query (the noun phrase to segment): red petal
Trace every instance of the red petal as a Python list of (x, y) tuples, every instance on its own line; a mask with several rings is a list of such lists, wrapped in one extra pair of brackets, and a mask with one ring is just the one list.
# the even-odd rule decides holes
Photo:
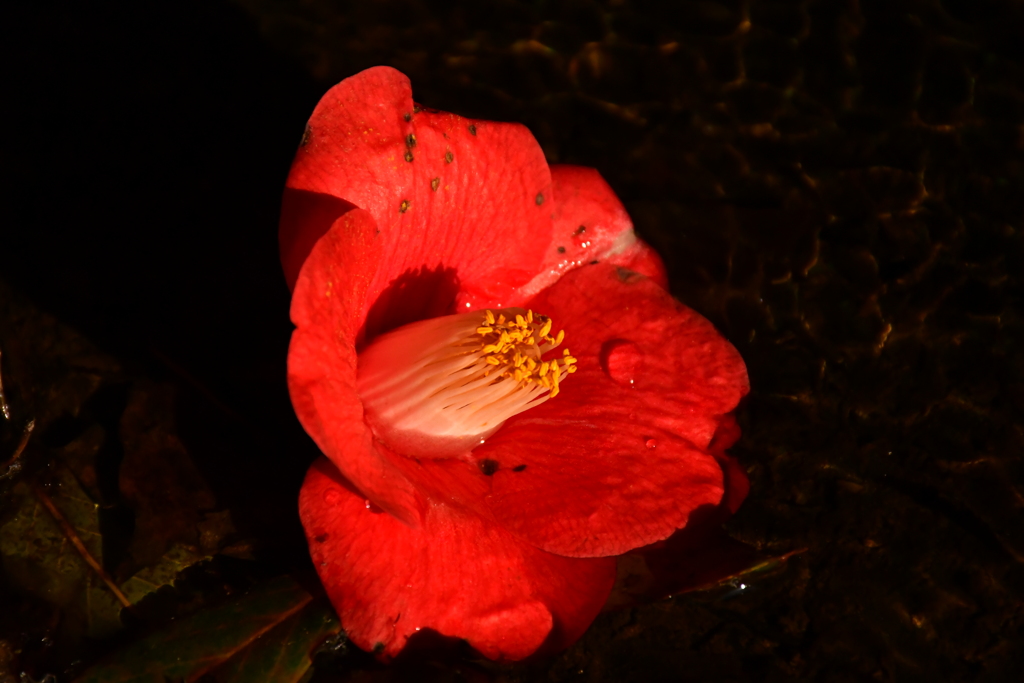
[(623, 607), (681, 592), (711, 586), (752, 567), (763, 559), (753, 547), (731, 538), (720, 526), (737, 510), (749, 491), (749, 480), (737, 460), (724, 452), (740, 437), (740, 430), (733, 415), (726, 415), (708, 448), (719, 462), (725, 475), (725, 494), (718, 507), (705, 509), (690, 518), (685, 528), (679, 530), (667, 539), (618, 557), (618, 579), (605, 609)]
[(724, 417), (717, 430), (709, 447), (710, 452), (718, 459), (725, 475), (726, 494), (722, 502), (723, 514), (719, 523), (723, 523), (730, 516), (735, 514), (749, 493), (750, 483), (745, 471), (736, 459), (724, 452), (729, 448), (739, 439), (741, 433), (734, 415), (729, 415)]
[(572, 557), (617, 555), (664, 538), (686, 525), (691, 513), (703, 506), (716, 507), (723, 496), (723, 475), (710, 444), (722, 421), (748, 389), (746, 370), (737, 352), (705, 319), (676, 301), (649, 279), (614, 267), (599, 265), (572, 271), (532, 302), (533, 309), (548, 315), (566, 331), (566, 344), (578, 359), (579, 371), (567, 378), (558, 397), (512, 419), (473, 454), (478, 458), (496, 461), (501, 468), (494, 476), (490, 505), (497, 518), (510, 529), (548, 551)]
[(288, 380), (292, 403), (303, 427), (320, 448), (361, 491), (378, 505), (410, 524), (417, 524), (426, 505), (425, 497), (377, 449), (371, 433), (365, 422), (356, 386), (356, 353), (354, 342), (358, 327), (365, 314), (362, 308), (370, 276), (381, 257), (375, 222), (367, 212), (357, 209), (343, 215), (317, 244), (301, 271), (292, 297), (291, 318), (297, 329), (293, 332), (288, 359)]
[(347, 78), (329, 91), (314, 110), (287, 182), (288, 191), (280, 231), (285, 270), (293, 271), (311, 245), (330, 224), (329, 214), (353, 205), (369, 211), (380, 229), (381, 266), (366, 294), (372, 303), (388, 288), (420, 291), (436, 289), (439, 281), (421, 282), (424, 273), (442, 273), (450, 286), (440, 288), (426, 301), (407, 302), (396, 292), (378, 305), (368, 324), (368, 334), (451, 311), (454, 303), (474, 302), (471, 307), (494, 306), (507, 301), (513, 289), (534, 277), (551, 239), (550, 203), (551, 177), (540, 147), (526, 128), (517, 124), (476, 121), (450, 114), (414, 110), (409, 80), (389, 67), (377, 67)]
[(523, 296), (532, 296), (549, 286), (566, 272), (596, 260), (626, 267), (650, 277), (663, 287), (667, 287), (667, 277), (660, 257), (647, 245), (635, 236), (632, 223), (621, 202), (596, 169), (569, 165), (556, 165), (551, 167), (551, 174), (554, 204), (552, 212), (553, 240), (547, 251), (538, 275), (520, 291)]
[(431, 505), (421, 528), (412, 529), (392, 517), (369, 508), (363, 498), (352, 491), (325, 459), (312, 465), (300, 494), (300, 513), (309, 541), (312, 558), (349, 637), (359, 646), (392, 658), (419, 629), (431, 629), (448, 636), (463, 638), (488, 658), (515, 660), (529, 656), (546, 642), (564, 646), (576, 638), (596, 616), (611, 588), (615, 573), (614, 559), (578, 560), (551, 555), (524, 544), (492, 521), (444, 504)]
[(293, 289), (300, 270), (307, 257), (319, 238), (324, 235), (338, 218), (355, 207), (350, 203), (330, 195), (286, 187), (283, 192), (279, 234), (279, 243), (283, 268), (288, 286)]

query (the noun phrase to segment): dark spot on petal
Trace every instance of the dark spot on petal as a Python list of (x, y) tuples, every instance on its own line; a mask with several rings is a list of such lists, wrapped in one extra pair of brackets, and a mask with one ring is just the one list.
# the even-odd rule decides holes
[(588, 263), (591, 265), (595, 265), (599, 263), (599, 261), (598, 260), (594, 260)]
[(417, 142), (416, 136), (410, 133), (406, 139), (406, 145), (411, 148), (416, 146)]
[(403, 114), (403, 119), (407, 122), (411, 121), (412, 115), (410, 112), (405, 112), (407, 113)]
[(544, 197), (542, 193), (538, 193), (535, 199), (536, 204), (539, 205), (543, 204), (544, 200)]
[(412, 162), (414, 158), (412, 152), (408, 150), (405, 153), (404, 157), (407, 162)]
[(323, 543), (329, 538), (329, 534), (325, 533), (320, 533), (313, 538), (316, 543)]
[(437, 191), (438, 188), (440, 184), (440, 177), (436, 177), (431, 180), (430, 186), (432, 191)]
[(312, 134), (311, 128), (307, 125), (304, 129), (302, 137), (300, 141), (300, 147), (306, 146), (310, 139)]
[(449, 151), (451, 150), (447, 151), (444, 158), (446, 163), (452, 163), (454, 157), (451, 151)]
[(413, 113), (419, 113), (424, 110), (423, 109), (420, 105), (416, 104), (414, 104), (413, 111)]
[(563, 254), (566, 252), (566, 248), (563, 246), (558, 246), (557, 249), (558, 253)]
[(500, 469), (500, 463), (497, 461), (489, 459), (485, 459), (478, 463), (481, 472), (486, 476), (491, 476)]
[(411, 200), (402, 200), (399, 208), (401, 213), (405, 213), (411, 206)]
[(586, 232), (586, 228), (584, 225), (580, 225), (573, 234), (575, 235), (573, 236), (580, 235)]
[(469, 124), (468, 129), (471, 135), (476, 136), (477, 132), (476, 128), (474, 124)]
[(522, 464), (512, 468), (513, 473), (514, 472), (521, 472), (525, 470), (527, 466), (526, 464)]
[(373, 654), (379, 654), (384, 651), (385, 647), (384, 642), (377, 642), (373, 647)]
[(627, 268), (621, 267), (616, 267), (616, 274), (619, 280), (624, 283), (630, 284), (635, 282), (644, 277), (640, 274)]

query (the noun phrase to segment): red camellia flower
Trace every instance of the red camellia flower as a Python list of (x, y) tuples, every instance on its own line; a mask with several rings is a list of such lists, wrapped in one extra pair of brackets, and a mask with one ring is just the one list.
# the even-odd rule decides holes
[(563, 648), (581, 635), (605, 603), (616, 577), (616, 556), (669, 538), (702, 511), (734, 509), (744, 494), (742, 474), (728, 466), (739, 486), (726, 496), (725, 450), (739, 435), (731, 413), (748, 388), (745, 366), (735, 350), (706, 320), (670, 297), (659, 257), (635, 236), (627, 214), (609, 187), (594, 169), (548, 165), (536, 141), (522, 125), (472, 120), (415, 106), (407, 77), (380, 66), (351, 77), (328, 91), (311, 116), (286, 185), (280, 232), (283, 264), (293, 291), (288, 377), (292, 400), (301, 423), (325, 455), (311, 467), (300, 494), (300, 512), (316, 568), (352, 642), (388, 659), (422, 629), (465, 640), (490, 659), (518, 660), (542, 649)]

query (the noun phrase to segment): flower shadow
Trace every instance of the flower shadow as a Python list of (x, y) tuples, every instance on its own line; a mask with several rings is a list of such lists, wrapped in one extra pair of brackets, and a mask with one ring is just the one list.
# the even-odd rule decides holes
[(358, 337), (357, 350), (361, 351), (367, 342), (383, 333), (413, 322), (454, 313), (455, 300), (460, 288), (460, 280), (455, 269), (438, 266), (434, 268), (425, 267), (404, 272), (392, 281), (379, 296), (370, 309)]
[(675, 594), (710, 588), (752, 568), (764, 559), (756, 548), (731, 537), (721, 526), (730, 513), (721, 506), (704, 505), (694, 510), (686, 527), (677, 531), (667, 539), (627, 553), (619, 558), (617, 581), (604, 609), (611, 610), (643, 604)]

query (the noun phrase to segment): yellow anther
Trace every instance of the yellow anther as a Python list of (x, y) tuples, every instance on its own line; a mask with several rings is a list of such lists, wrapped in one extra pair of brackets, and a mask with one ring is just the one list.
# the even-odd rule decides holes
[(564, 375), (575, 371), (576, 359), (570, 355), (567, 349), (563, 350), (561, 364), (557, 360), (545, 361), (540, 358), (543, 354), (559, 345), (564, 340), (564, 331), (559, 331), (556, 337), (551, 336), (553, 322), (546, 316), (536, 314), (531, 310), (520, 313), (513, 310), (507, 313), (485, 310), (479, 325), (475, 329), (479, 336), (480, 350), (486, 363), (485, 376), (493, 370), (496, 377), (508, 378), (525, 388), (533, 384), (550, 391), (553, 397), (558, 390), (559, 382)]

